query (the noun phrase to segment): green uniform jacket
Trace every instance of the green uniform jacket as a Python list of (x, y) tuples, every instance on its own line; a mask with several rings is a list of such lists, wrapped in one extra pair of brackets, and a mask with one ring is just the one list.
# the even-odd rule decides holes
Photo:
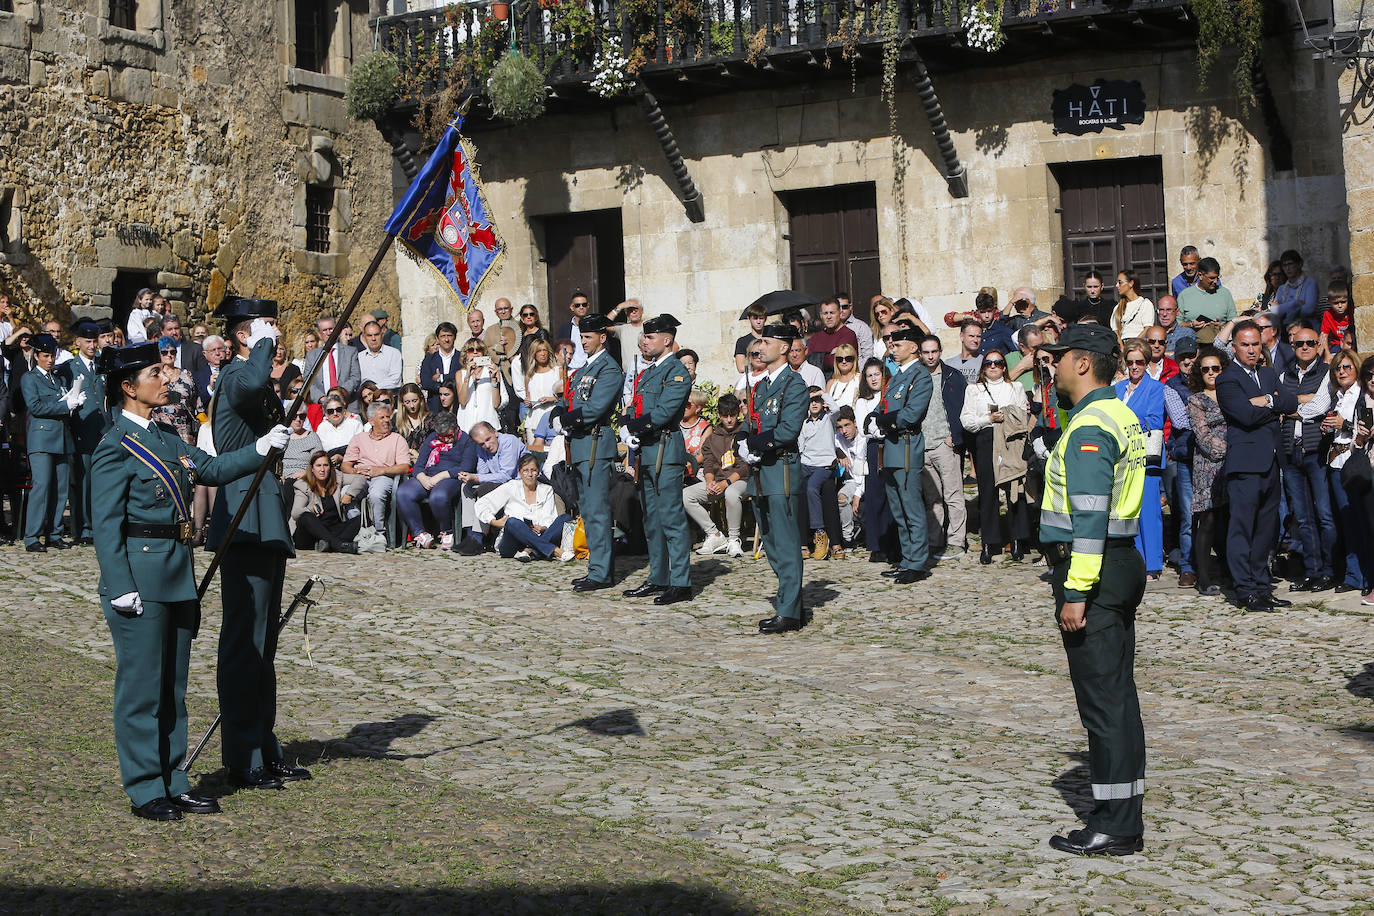
[[(645, 370), (639, 376), (632, 409), (638, 409), (637, 416), (648, 418), (650, 425), (639, 432), (641, 469), (651, 469), (660, 465), (684, 466), (687, 460), (686, 446), (680, 431), (680, 425), (692, 387), (692, 380), (689, 372), (676, 356), (670, 354)], [(659, 456), (660, 448), (665, 449), (661, 462)]]
[(570, 461), (574, 464), (591, 461), (592, 441), (598, 440), (596, 461), (613, 461), (617, 456), (617, 440), (611, 424), (623, 385), (624, 377), (622, 370), (604, 349), (574, 373), (571, 380), (571, 411), (580, 411), (575, 420), (566, 420)]
[(86, 394), (86, 400), (71, 416), (70, 424), (73, 434), (75, 450), (77, 454), (93, 454), (110, 426), (109, 413), (106, 406), (106, 376), (87, 368), (82, 357), (78, 355), (56, 369), (56, 374), (71, 388), (75, 388), (78, 379), (83, 380), (83, 390)]
[[(283, 419), (283, 409), (270, 375), (275, 343), (269, 339), (257, 343), (246, 360), (236, 358), (220, 370), (212, 405), (212, 433), (216, 451), (222, 454), (251, 445)], [(294, 556), (294, 549), (277, 475), (269, 472), (264, 477), (261, 485), (233, 538), (234, 543), (259, 544)], [(249, 478), (237, 480), (220, 488), (213, 510), (207, 544), (215, 548), (221, 543), (229, 522), (240, 506), (251, 482)]]
[(27, 429), (27, 449), (29, 453), (74, 454), (74, 445), (69, 420), (72, 412), (64, 399), (65, 391), (57, 377), (36, 368), (22, 375), (20, 385), (24, 403), (29, 413)]
[(883, 426), (882, 460), (884, 468), (904, 468), (919, 467), (924, 461), (924, 440), (922, 426), (933, 392), (933, 383), (929, 372), (919, 360), (913, 360), (907, 367), (891, 378), (875, 415), (891, 417), (896, 424), (890, 427)]
[[(796, 495), (801, 491), (802, 479), (797, 441), (809, 409), (808, 387), (804, 379), (789, 366), (785, 366), (771, 383), (766, 376), (757, 383), (752, 394), (752, 413), (757, 416), (757, 429), (750, 431), (771, 437), (770, 445), (760, 453), (751, 447), (750, 451), (761, 458), (750, 478), (750, 493), (760, 496)], [(749, 396), (746, 396), (746, 409), (750, 406)]]
[(183, 442), (170, 426), (154, 423), (147, 431), (121, 413), (95, 450), (92, 474), (92, 529), (100, 572), (99, 593), (108, 610), (109, 600), (137, 591), (144, 600), (167, 603), (196, 600), (192, 547), (172, 539), (126, 538), (126, 522), (154, 525), (174, 525), (182, 522), (176, 502), (160, 477), (122, 445), (126, 435), (134, 439), (158, 457), (170, 469), (183, 494), (185, 504), (189, 507), (195, 482), (218, 487), (254, 472), (260, 459), (253, 445), (215, 458)]

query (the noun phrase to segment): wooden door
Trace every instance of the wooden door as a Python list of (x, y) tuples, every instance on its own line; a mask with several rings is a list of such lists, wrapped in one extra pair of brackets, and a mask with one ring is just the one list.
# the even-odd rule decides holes
[(869, 321), (869, 298), (881, 291), (878, 252), (876, 190), (872, 183), (789, 192), (781, 195), (789, 216), (792, 288), (820, 299), (829, 297), (838, 292), (848, 293), (855, 306), (855, 315)]
[(571, 320), (569, 302), (578, 291), (587, 296), (594, 312), (606, 313), (625, 298), (623, 233), (620, 209), (555, 215), (543, 217), (548, 305), (548, 327), (552, 335), (562, 323)]
[(1165, 219), (1161, 161), (1157, 156), (1134, 159), (1062, 164), (1051, 166), (1060, 188), (1065, 287), (1072, 295), (1081, 295), (1082, 278), (1091, 269), (1104, 275), (1105, 296), (1114, 296), (1115, 273), (1128, 268), (1136, 272), (1142, 293), (1154, 301), (1169, 291), (1170, 266), (1165, 245)]

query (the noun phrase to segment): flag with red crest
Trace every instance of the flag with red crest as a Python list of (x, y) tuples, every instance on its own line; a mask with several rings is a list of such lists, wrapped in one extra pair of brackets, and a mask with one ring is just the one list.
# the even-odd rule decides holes
[(465, 311), (477, 298), (485, 281), (498, 274), (506, 248), (495, 226), (478, 177), (472, 144), (460, 135), (463, 116), (459, 115), (446, 129), (435, 150), (388, 220), (386, 230), (394, 235), (414, 259), (432, 268), (451, 289)]

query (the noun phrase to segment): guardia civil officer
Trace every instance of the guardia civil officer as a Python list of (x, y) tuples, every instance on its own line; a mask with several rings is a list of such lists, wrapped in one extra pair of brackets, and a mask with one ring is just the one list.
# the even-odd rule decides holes
[(929, 558), (923, 476), (925, 448), (922, 426), (933, 392), (931, 376), (919, 359), (920, 344), (926, 335), (914, 328), (900, 328), (891, 333), (888, 352), (898, 364), (898, 369), (889, 382), (874, 418), (883, 435), (882, 454), (882, 475), (886, 497), (896, 524), (901, 556), (894, 568), (881, 573), (899, 584), (914, 583), (930, 576), (927, 566)]
[(99, 360), (115, 415), (113, 424), (97, 445), (92, 466), (92, 527), (100, 574), (99, 593), (117, 656), (113, 712), (114, 732), (123, 786), (136, 816), (159, 821), (179, 820), (184, 813), (219, 813), (218, 801), (192, 792), (181, 766), (187, 750), (186, 686), (191, 642), (200, 616), (192, 563), (190, 500), (194, 484), (221, 485), (244, 475), (251, 475), (271, 445), (284, 446), (290, 432), (282, 425), (247, 447), (214, 457), (184, 443), (171, 427), (151, 421), (152, 410), (168, 402), (168, 385), (159, 372), (160, 358), (156, 342), (106, 349)]
[(684, 468), (688, 454), (679, 428), (692, 387), (692, 377), (671, 349), (680, 322), (670, 314), (662, 314), (643, 322), (639, 348), (646, 364), (634, 380), (630, 408), (623, 424), (639, 452), (638, 478), (650, 567), (645, 583), (622, 594), (632, 598), (655, 596), (656, 605), (673, 604), (691, 598), (690, 557), (691, 538), (682, 497)]
[(801, 599), (802, 555), (796, 517), (800, 509), (802, 479), (798, 439), (809, 408), (808, 383), (787, 363), (787, 353), (798, 332), (790, 324), (766, 324), (760, 344), (767, 372), (745, 396), (750, 420), (741, 433), (744, 458), (754, 467), (749, 486), (755, 501), (755, 514), (762, 531), (765, 553), (778, 581), (774, 615), (758, 622), (760, 633), (781, 633), (801, 629), (806, 620)]
[(612, 587), (614, 574), (612, 524), (610, 502), (611, 474), (618, 447), (611, 421), (618, 405), (624, 374), (605, 348), (611, 322), (597, 313), (579, 321), (580, 338), (588, 360), (569, 377), (562, 400), (554, 409), (567, 435), (569, 460), (577, 472), (579, 484), (578, 503), (589, 551), (587, 574), (572, 581), (574, 591), (590, 591)]
[[(274, 731), (276, 712), (275, 656), (286, 560), (295, 554), (276, 473), (266, 474), (223, 556), (221, 569), (222, 615), (217, 676), (220, 711), (223, 717), (222, 752), (231, 783), (243, 788), (281, 788), (283, 781), (310, 778), (308, 770), (288, 765)], [(280, 332), (276, 326), (277, 302), (228, 296), (213, 313), (224, 321), (233, 360), (221, 367), (211, 408), (212, 435), (220, 455), (251, 444), (282, 421), (283, 409), (271, 376), (272, 359)], [(219, 488), (206, 543), (215, 548), (223, 541), (229, 522), (246, 497), (250, 481), (244, 478)]]
[(66, 549), (72, 545), (61, 538), (63, 515), (68, 501), (70, 462), (74, 450), (70, 421), (72, 415), (87, 399), (87, 392), (80, 386), (69, 388), (56, 373), (54, 367), (59, 347), (56, 339), (47, 333), (31, 337), (30, 345), (34, 353), (35, 368), (21, 376), (20, 389), (28, 414), (27, 439), (32, 485), (27, 502), (24, 538), (27, 552), (46, 552), (47, 548)]
[(91, 472), (95, 451), (109, 425), (106, 397), (105, 377), (97, 371), (96, 357), (102, 332), (99, 324), (89, 319), (81, 319), (70, 328), (78, 351), (76, 357), (64, 363), (55, 370), (57, 376), (71, 389), (82, 389), (87, 395), (85, 401), (70, 414), (69, 423), (72, 431), (74, 451), (70, 461), (70, 501), (74, 535), (78, 544), (92, 544), (91, 500), (92, 488)]
[(1147, 445), (1135, 413), (1119, 400), (1111, 383), (1119, 366), (1120, 350), (1115, 334), (1101, 325), (1081, 324), (1067, 328), (1057, 344), (1043, 347), (1057, 358), (1056, 384), (1061, 406), (1072, 405), (1064, 431), (1047, 463), (1040, 533), (1051, 571), (1056, 610), (1082, 724), (1088, 733), (1093, 805), (1083, 828), (1050, 839), (1052, 848), (1080, 855), (1124, 855), (1143, 850), (1144, 732), (1133, 674), (1136, 612), (1145, 590), (1145, 564), (1135, 545), (1145, 487)]

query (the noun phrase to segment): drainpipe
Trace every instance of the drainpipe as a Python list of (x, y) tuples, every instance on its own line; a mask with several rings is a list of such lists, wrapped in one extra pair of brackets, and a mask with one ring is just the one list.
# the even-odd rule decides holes
[(956, 198), (965, 198), (969, 196), (966, 168), (960, 161), (951, 137), (944, 114), (929, 73), (919, 53), (914, 61), (915, 88), (923, 106), (944, 164), (944, 176), (952, 196)]
[(636, 93), (638, 102), (658, 140), (677, 183), (683, 205), (689, 220), (696, 223), (704, 222), (704, 203), (703, 196), (692, 180), (671, 128), (666, 121), (658, 101), (641, 80)]

